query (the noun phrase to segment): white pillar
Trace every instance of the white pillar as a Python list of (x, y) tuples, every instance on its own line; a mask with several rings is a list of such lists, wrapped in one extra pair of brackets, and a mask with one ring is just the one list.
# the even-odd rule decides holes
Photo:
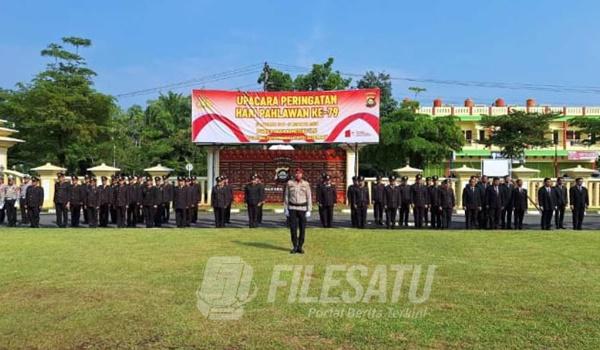
[(353, 183), (352, 181), (352, 177), (356, 175), (355, 172), (355, 164), (357, 155), (356, 154), (352, 148), (348, 147), (346, 149), (346, 186), (344, 190)]
[(215, 146), (208, 146), (207, 149), (207, 180), (206, 197), (207, 195), (206, 203), (210, 205), (211, 203), (211, 199), (212, 189), (215, 184), (215, 177), (220, 174), (219, 165), (219, 147)]

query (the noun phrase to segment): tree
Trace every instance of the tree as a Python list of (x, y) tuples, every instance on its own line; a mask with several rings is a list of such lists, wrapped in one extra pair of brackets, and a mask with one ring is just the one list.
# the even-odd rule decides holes
[(417, 113), (418, 101), (404, 101), (399, 108), (390, 114), (382, 116), (381, 121), (380, 144), (367, 146), (361, 153), (362, 163), (368, 163), (373, 168), (380, 172), (389, 172), (396, 167), (408, 164), (414, 167), (422, 168), (429, 164), (438, 163), (448, 159), (453, 151), (460, 151), (464, 142), (464, 138), (455, 117), (451, 116), (443, 117), (426, 115)]
[(380, 88), (380, 115), (387, 115), (392, 113), (398, 106), (398, 102), (392, 97), (392, 86), (389, 74), (386, 74), (382, 72), (377, 74), (372, 71), (368, 71), (357, 83), (357, 88)]
[(298, 74), (294, 80), (294, 90), (305, 91), (334, 90), (342, 90), (348, 88), (351, 82), (351, 78), (343, 78), (339, 71), (333, 71), (333, 67), (334, 59), (330, 57), (324, 64), (313, 64), (311, 71), (306, 74)]
[(264, 84), (266, 91), (288, 91), (294, 89), (294, 84), (290, 74), (272, 68), (268, 68), (268, 74), (265, 74), (265, 71), (262, 72), (257, 81), (260, 84)]
[(554, 142), (544, 136), (549, 129), (550, 122), (558, 116), (553, 114), (528, 113), (523, 111), (513, 111), (506, 115), (494, 116), (483, 116), (480, 124), (484, 127), (492, 130), (491, 135), (482, 142), (489, 147), (493, 145), (501, 148), (502, 156), (512, 159), (517, 159), (522, 158), (526, 149), (534, 147), (548, 147)]
[(111, 116), (116, 110), (113, 98), (97, 91), (93, 88), (93, 77), (97, 74), (86, 66), (85, 59), (77, 53), (68, 50), (65, 46), (88, 47), (92, 42), (88, 39), (70, 37), (62, 39), (62, 44), (51, 43), (40, 54), (53, 60), (46, 69), (38, 74), (30, 83), (17, 85), (17, 90), (11, 92), (2, 104), (0, 113), (19, 127), (21, 137), (28, 142), (16, 146), (11, 150), (10, 157), (12, 162), (24, 164), (28, 167), (49, 161), (55, 162), (71, 170), (84, 169), (96, 162), (97, 146), (110, 138), (109, 131)]
[(117, 163), (122, 170), (128, 173), (139, 173), (143, 168), (160, 163), (165, 166), (173, 168), (178, 173), (187, 174), (184, 169), (184, 164), (193, 163), (195, 171), (200, 172), (205, 168), (205, 152), (191, 142), (191, 131), (189, 119), (191, 112), (190, 97), (173, 92), (165, 94), (161, 94), (158, 99), (149, 101), (145, 109), (138, 106), (132, 106), (127, 111), (119, 113), (114, 122), (114, 139), (111, 145), (103, 149), (104, 158), (113, 152), (113, 145), (116, 146), (116, 157)]
[(583, 132), (590, 136), (588, 139), (581, 141), (587, 145), (592, 145), (597, 143), (600, 136), (600, 119), (592, 117), (587, 116), (580, 116), (572, 119), (569, 123), (569, 125), (579, 128)]

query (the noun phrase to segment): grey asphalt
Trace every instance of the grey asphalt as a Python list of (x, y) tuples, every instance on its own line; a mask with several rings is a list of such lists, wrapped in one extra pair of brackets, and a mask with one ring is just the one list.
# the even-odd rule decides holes
[[(265, 211), (261, 227), (268, 228), (285, 227), (285, 218), (283, 214), (276, 213), (269, 211)], [(214, 227), (214, 217), (212, 212), (206, 212), (200, 211), (197, 224), (191, 226), (198, 228), (207, 228)], [(231, 214), (231, 224), (226, 226), (236, 228), (248, 227), (248, 221), (247, 214), (244, 210), (240, 212)], [(585, 217), (583, 225), (583, 230), (600, 230), (600, 215), (596, 214), (590, 214)], [(339, 228), (350, 228), (350, 215), (346, 213), (335, 212), (333, 226)], [(540, 229), (540, 215), (526, 215), (524, 222), (524, 229)], [(40, 226), (44, 228), (56, 228), (55, 219), (55, 214), (44, 213), (41, 215)], [(451, 229), (464, 229), (464, 215), (458, 214), (454, 214)], [(308, 227), (320, 227), (318, 212), (314, 211), (308, 221)], [(565, 227), (568, 229), (572, 228), (572, 224), (570, 212), (568, 210), (565, 214)], [(382, 229), (386, 227), (375, 226), (373, 222), (373, 215), (369, 214), (367, 228)], [(167, 228), (175, 227), (174, 214), (172, 213), (169, 223), (162, 226)], [(6, 229), (6, 221), (0, 227), (2, 230)], [(144, 225), (140, 224), (136, 227), (144, 228)], [(108, 227), (117, 227), (112, 224)], [(83, 214), (80, 219), (83, 221)], [(410, 225), (408, 229), (413, 229)], [(18, 225), (20, 228), (25, 226)], [(410, 219), (412, 225), (412, 216)], [(81, 227), (87, 227), (82, 224)]]

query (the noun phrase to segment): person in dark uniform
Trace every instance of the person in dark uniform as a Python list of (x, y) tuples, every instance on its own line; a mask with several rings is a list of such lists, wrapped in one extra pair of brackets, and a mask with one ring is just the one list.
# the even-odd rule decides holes
[(168, 223), (170, 220), (171, 200), (172, 202), (174, 196), (173, 191), (174, 186), (169, 180), (168, 176), (164, 175), (163, 178), (163, 193), (164, 191), (163, 200), (163, 207), (164, 205), (163, 212), (163, 223)]
[(225, 219), (226, 209), (229, 204), (229, 190), (225, 184), (225, 179), (220, 176), (216, 178), (216, 185), (213, 187), (211, 195), (211, 204), (213, 208), (215, 220), (215, 227), (220, 228), (225, 227)]
[(122, 228), (126, 227), (126, 215), (127, 211), (130, 201), (128, 188), (125, 182), (125, 176), (121, 176), (119, 179), (119, 184), (116, 190), (115, 202), (115, 206), (117, 213), (117, 227)]
[(566, 207), (568, 204), (568, 196), (567, 189), (563, 182), (563, 177), (558, 177), (555, 185), (553, 189), (553, 195), (554, 195), (557, 208), (554, 215), (555, 219), (555, 225), (556, 229), (565, 229), (564, 222), (564, 216)]
[(155, 180), (155, 184), (154, 188), (157, 196), (157, 207), (155, 211), (154, 222), (154, 227), (161, 227), (162, 225), (163, 214), (164, 206), (164, 189), (161, 176), (157, 176), (153, 179)]
[(85, 196), (87, 196), (88, 191), (91, 186), (91, 176), (87, 175), (84, 175), (84, 180), (82, 186), (83, 186), (83, 190), (85, 194), (84, 199), (84, 203), (82, 207), (83, 211), (83, 223), (87, 225), (89, 225), (89, 220), (88, 216), (87, 203), (86, 205), (87, 200), (86, 200)]
[(358, 222), (355, 203), (353, 201), (356, 197), (354, 193), (354, 192), (358, 186), (358, 176), (354, 176), (352, 177), (352, 181), (353, 183), (349, 186), (348, 186), (346, 195), (347, 197), (348, 205), (350, 206), (351, 218), (351, 226), (354, 228), (358, 226), (357, 224)]
[(469, 183), (463, 190), (462, 196), (462, 200), (463, 208), (465, 212), (465, 227), (467, 230), (472, 229), (478, 226), (478, 222), (479, 214), (482, 208), (482, 197), (480, 193), (480, 189), (477, 185), (477, 180), (475, 177), (471, 177)]
[(541, 225), (541, 230), (551, 230), (551, 222), (553, 213), (556, 209), (556, 205), (555, 198), (552, 192), (551, 182), (551, 178), (544, 178), (544, 186), (540, 187), (538, 191), (538, 203), (539, 207), (542, 212)]
[(357, 218), (357, 227), (361, 229), (365, 229), (367, 222), (367, 211), (370, 204), (369, 191), (363, 176), (359, 176), (358, 181), (359, 182), (358, 186), (354, 192), (355, 197), (353, 201), (354, 202)]
[(318, 208), (319, 217), (322, 227), (324, 227), (324, 216), (323, 209), (321, 205), (319, 205), (320, 201), (321, 187), (327, 174), (324, 172), (320, 174), (320, 179), (317, 183), (315, 189), (316, 196), (316, 200)]
[(502, 203), (501, 220), (501, 229), (512, 229), (512, 219), (514, 207), (513, 206), (513, 200), (512, 196), (514, 192), (514, 187), (513, 182), (511, 177), (507, 175), (508, 176), (504, 176), (504, 182), (500, 186), (500, 190)]
[(413, 209), (415, 228), (419, 229), (423, 227), (424, 213), (429, 203), (428, 189), (422, 182), (422, 175), (418, 174), (415, 178), (415, 183), (411, 187), (411, 201)]
[(109, 222), (109, 214), (112, 195), (112, 189), (108, 182), (108, 178), (105, 176), (101, 176), (101, 184), (99, 187), (99, 227), (107, 227)]
[(523, 183), (522, 179), (516, 179), (516, 186), (513, 190), (513, 197), (512, 195), (515, 218), (514, 223), (514, 228), (518, 230), (522, 230), (523, 226), (523, 221), (524, 215), (528, 207), (528, 198), (527, 189), (523, 188)]
[(179, 229), (187, 226), (187, 215), (189, 211), (189, 207), (191, 204), (191, 192), (187, 190), (184, 177), (180, 176), (177, 179), (178, 183), (173, 189), (173, 197), (172, 199), (175, 212), (176, 225)]
[(487, 212), (490, 217), (489, 220), (490, 224), (487, 228), (494, 229), (498, 229), (500, 222), (500, 218), (503, 207), (502, 196), (501, 198), (499, 179), (498, 177), (494, 177), (491, 186), (487, 186), (486, 190), (485, 199), (485, 207)]
[(98, 212), (100, 207), (101, 197), (101, 189), (97, 185), (97, 181), (95, 177), (91, 177), (89, 187), (88, 185), (87, 190), (85, 204), (88, 214), (88, 224), (90, 228), (94, 228), (98, 227)]
[(453, 210), (456, 204), (454, 191), (449, 185), (449, 179), (444, 179), (439, 190), (439, 207), (441, 211), (441, 222), (440, 229), (447, 229), (451, 227), (452, 216)]
[[(198, 208), (201, 196), (201, 189), (199, 184), (198, 184), (196, 176), (192, 176), (190, 179), (190, 185), (189, 183), (190, 191), (192, 198), (192, 204), (190, 208), (191, 212), (190, 219), (191, 223), (197, 223), (198, 217)], [(233, 193), (231, 193), (232, 198), (233, 200)]]
[(152, 177), (148, 176), (146, 179), (146, 183), (142, 191), (142, 204), (144, 208), (144, 217), (145, 223), (147, 228), (152, 228), (154, 227), (156, 211), (158, 207), (159, 202), (159, 198), (158, 191), (153, 184)]
[(318, 189), (317, 198), (317, 202), (319, 206), (319, 210), (321, 221), (322, 227), (327, 228), (331, 228), (333, 220), (333, 213), (334, 207), (337, 202), (337, 197), (335, 185), (331, 184), (331, 176), (326, 174), (321, 185)]
[(258, 182), (258, 178), (256, 175), (252, 175), (251, 182), (246, 185), (244, 189), (244, 199), (247, 206), (247, 210), (249, 219), (249, 228), (254, 228), (258, 227), (258, 207), (262, 206), (264, 199), (264, 192)]
[(574, 230), (582, 230), (582, 225), (585, 214), (585, 212), (589, 205), (589, 199), (588, 192), (587, 188), (583, 186), (583, 180), (580, 176), (579, 178), (577, 178), (574, 186), (569, 189), (570, 201), (570, 208), (572, 212), (573, 216), (573, 226)]
[(396, 180), (396, 176), (393, 175), (389, 177), (389, 183), (384, 189), (384, 198), (383, 202), (386, 213), (386, 225), (387, 229), (394, 229), (396, 225), (396, 215), (400, 206), (401, 200), (401, 193), (400, 188), (397, 184)]
[(385, 190), (385, 186), (382, 182), (382, 178), (379, 174), (376, 177), (376, 183), (372, 186), (371, 191), (372, 191), (371, 196), (373, 206), (374, 214), (374, 221), (376, 225), (381, 226), (383, 225), (384, 198)]
[(110, 195), (111, 193), (110, 204), (110, 215), (111, 223), (116, 225), (117, 223), (117, 215), (116, 198), (117, 192), (118, 194), (117, 188), (119, 185), (118, 181), (118, 177), (116, 175), (112, 175), (114, 176), (111, 176), (111, 185), (110, 183), (111, 188)]
[(436, 229), (442, 229), (442, 206), (440, 200), (441, 193), (441, 189), (438, 185), (438, 176), (431, 176), (431, 183), (428, 187), (429, 199), (430, 203), (431, 223), (431, 228)]
[(145, 187), (144, 178), (143, 176), (135, 176), (136, 182), (136, 186), (134, 186), (138, 189), (136, 191), (138, 202), (137, 207), (137, 211), (136, 215), (137, 221), (138, 224), (142, 224), (145, 222), (144, 217), (144, 209), (142, 203), (142, 196), (143, 188)]
[(85, 193), (85, 186), (80, 185), (77, 175), (72, 175), (71, 178), (72, 182), (71, 186), (69, 203), (71, 214), (71, 227), (79, 227), (80, 223), (80, 217), (84, 199)]
[(411, 203), (412, 189), (408, 182), (408, 177), (402, 175), (401, 182), (399, 188), (401, 196), (400, 210), (399, 215), (400, 213), (400, 226), (408, 227), (410, 209)]
[(231, 207), (233, 202), (234, 197), (233, 186), (229, 183), (229, 179), (226, 175), (221, 178), (223, 178), (224, 186), (226, 190), (227, 195), (226, 199), (227, 201), (227, 205), (225, 209), (224, 215), (224, 219), (226, 224), (230, 224), (231, 211)]
[(485, 203), (486, 199), (486, 193), (488, 186), (489, 188), (488, 178), (486, 175), (482, 175), (477, 185), (480, 191), (479, 192), (481, 196), (482, 209), (479, 212), (478, 217), (479, 229), (485, 229), (490, 226), (489, 217)]
[(55, 184), (54, 196), (53, 200), (55, 205), (56, 217), (56, 222), (57, 226), (61, 228), (65, 228), (68, 223), (69, 211), (69, 202), (71, 195), (71, 185), (66, 181), (64, 173), (57, 173), (58, 180)]
[(192, 182), (192, 178), (191, 177), (187, 177), (186, 179), (185, 177), (185, 188), (187, 195), (187, 197), (189, 201), (187, 213), (185, 220), (186, 220), (185, 225), (186, 227), (190, 227), (191, 225), (194, 213), (194, 209), (195, 210), (197, 215), (197, 209), (194, 205), (195, 193), (195, 189)]
[[(423, 222), (425, 227), (429, 226), (430, 221), (429, 220), (429, 216), (431, 209), (431, 207), (430, 206), (426, 206), (423, 213)], [(432, 178), (430, 177), (426, 177), (425, 180), (425, 186), (428, 190), (428, 196), (429, 194), (429, 190), (432, 184)]]
[(127, 209), (127, 227), (136, 227), (138, 222), (138, 217), (139, 210), (138, 206), (140, 205), (141, 199), (141, 189), (138, 185), (136, 177), (130, 176), (128, 179), (127, 189), (129, 202)]
[[(264, 203), (263, 205), (258, 206), (257, 219), (257, 223), (262, 225)], [(256, 175), (258, 179), (258, 183), (261, 188), (261, 190), (264, 194), (265, 190), (265, 186), (260, 175), (256, 174)]]
[(44, 196), (44, 190), (40, 185), (38, 177), (32, 177), (32, 184), (27, 190), (26, 198), (26, 202), (27, 210), (30, 215), (30, 227), (35, 228), (39, 228), (40, 215), (41, 207), (43, 206)]

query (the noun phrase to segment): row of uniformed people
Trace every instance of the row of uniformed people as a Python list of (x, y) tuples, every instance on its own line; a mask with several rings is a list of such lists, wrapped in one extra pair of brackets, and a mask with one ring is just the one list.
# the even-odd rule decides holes
[[(234, 198), (233, 188), (229, 183), (229, 178), (225, 175), (216, 177), (216, 185), (212, 188), (211, 199), (211, 203), (214, 214), (215, 226), (219, 228), (230, 223), (231, 206)], [(265, 200), (265, 189), (261, 177), (257, 174), (253, 174), (249, 182), (244, 187), (244, 201), (247, 205), (248, 221), (249, 228), (257, 228), (262, 223), (263, 211), (263, 207)]]
[(17, 223), (17, 211), (16, 207), (17, 203), (20, 208), (21, 214), (21, 220), (23, 224), (28, 224), (32, 227), (39, 227), (40, 212), (44, 201), (44, 192), (40, 184), (39, 178), (33, 177), (25, 176), (21, 185), (17, 186), (12, 176), (8, 176), (7, 184), (4, 184), (3, 177), (0, 177), (0, 224), (3, 224), (6, 215), (8, 227), (15, 227)]
[[(408, 185), (408, 177), (402, 177), (398, 184), (396, 176), (390, 176), (387, 186), (382, 181), (382, 176), (377, 176), (370, 192), (363, 176), (356, 176), (352, 178), (353, 184), (348, 187), (346, 194), (351, 213), (351, 221), (352, 227), (365, 228), (367, 223), (367, 209), (373, 204), (374, 220), (376, 225), (383, 226), (383, 216), (385, 212), (385, 226), (390, 229), (396, 227), (397, 217), (399, 213), (399, 226), (408, 226), (409, 218), (409, 213), (412, 207), (415, 227), (420, 229), (428, 224), (428, 213), (431, 213), (431, 227), (440, 229), (450, 227), (452, 211), (455, 205), (455, 198), (454, 193), (447, 180), (443, 181), (441, 185), (438, 184), (438, 177), (427, 178), (428, 183), (423, 183), (422, 175), (417, 175), (414, 184)], [(333, 215), (333, 209), (337, 202), (335, 186), (331, 182), (331, 177), (324, 173), (321, 181), (317, 186), (317, 200), (322, 227), (332, 227)]]
[(544, 185), (538, 189), (536, 201), (530, 197), (520, 178), (515, 181), (509, 176), (504, 176), (502, 184), (499, 177), (494, 177), (490, 183), (486, 175), (479, 177), (473, 176), (463, 190), (463, 206), (465, 210), (466, 222), (466, 228), (495, 229), (499, 228), (506, 229), (522, 229), (524, 215), (528, 208), (528, 203), (533, 202), (541, 213), (541, 228), (546, 231), (551, 229), (553, 216), (556, 229), (565, 229), (564, 219), (566, 208), (569, 207), (573, 215), (573, 229), (581, 231), (583, 221), (589, 202), (588, 192), (583, 183), (583, 178), (575, 178), (575, 183), (568, 191), (563, 178), (558, 177), (553, 187), (551, 178), (544, 178)]
[(80, 227), (80, 214), (83, 209), (84, 221), (91, 227), (107, 227), (110, 221), (118, 227), (135, 227), (140, 223), (145, 223), (146, 227), (159, 227), (164, 223), (169, 222), (171, 205), (173, 202), (176, 215), (176, 223), (178, 227), (185, 227), (197, 221), (197, 210), (200, 199), (200, 188), (194, 178), (179, 177), (175, 186), (170, 183), (167, 178), (155, 177), (153, 182), (152, 176), (144, 178), (139, 176), (126, 177), (122, 176), (112, 176), (109, 183), (108, 177), (101, 177), (101, 184), (98, 186), (96, 177), (86, 177), (82, 184), (76, 175), (71, 176), (71, 183), (66, 180), (65, 174), (59, 172), (58, 180), (55, 185), (54, 199), (57, 227), (67, 227), (70, 216), (71, 227)]

